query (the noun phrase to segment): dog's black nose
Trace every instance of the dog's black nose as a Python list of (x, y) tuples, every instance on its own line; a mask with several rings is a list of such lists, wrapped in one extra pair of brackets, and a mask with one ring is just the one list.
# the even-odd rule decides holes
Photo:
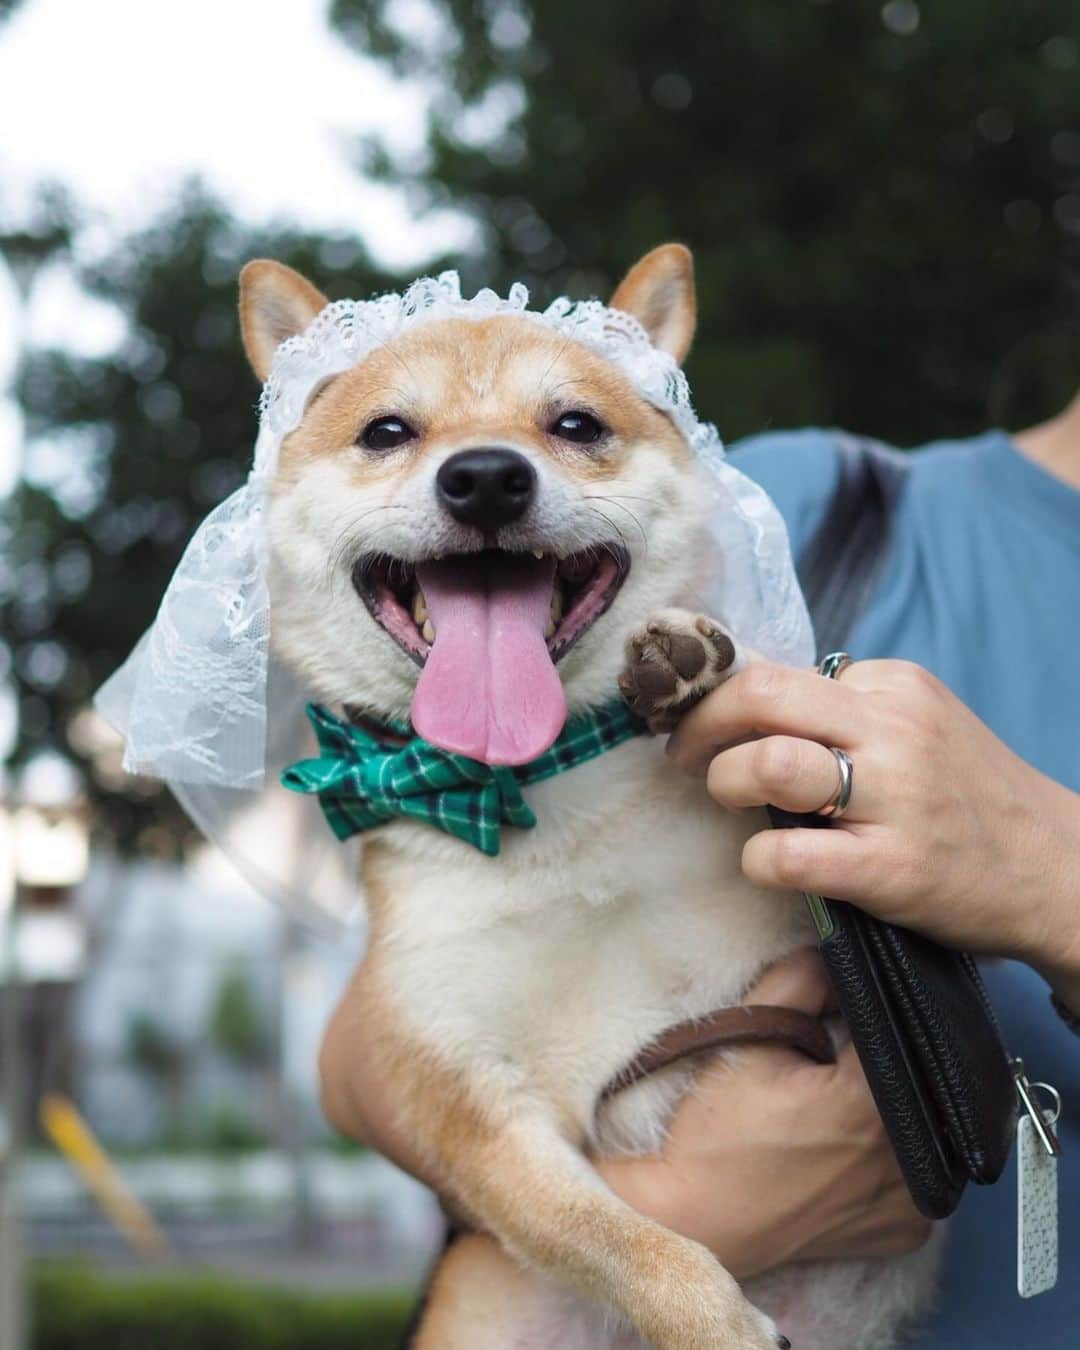
[(528, 460), (521, 453), (505, 448), (476, 448), (454, 454), (441, 465), (436, 477), (436, 491), (439, 498), (457, 521), (489, 531), (511, 523), (522, 516), (534, 498), (536, 487), (536, 474)]

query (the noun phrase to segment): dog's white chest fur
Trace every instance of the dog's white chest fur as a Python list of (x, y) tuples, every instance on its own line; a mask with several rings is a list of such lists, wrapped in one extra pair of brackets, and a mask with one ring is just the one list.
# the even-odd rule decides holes
[[(688, 780), (666, 762), (660, 742), (640, 737), (573, 771), (527, 790), (540, 824), (531, 832), (504, 827), (501, 857), (489, 860), (461, 843), (412, 825), (395, 828), (394, 916), (384, 949), (388, 986), (420, 1034), (469, 1070), (504, 1080), (497, 1086), (533, 1090), (556, 1102), (588, 1135), (598, 1094), (615, 1073), (649, 1040), (674, 1023), (736, 1000), (765, 964), (809, 938), (805, 911), (796, 896), (765, 894), (745, 880), (739, 869), (742, 842), (765, 823), (760, 812), (736, 817), (713, 805), (700, 782)], [(639, 1141), (643, 1147), (655, 1139), (655, 1125)]]
[[(394, 859), (381, 878), (392, 885), (389, 920), (378, 933), (383, 996), (392, 999), (411, 1036), (436, 1049), (438, 1061), (461, 1071), (498, 1115), (500, 1103), (535, 1101), (553, 1110), (565, 1134), (600, 1153), (658, 1151), (673, 1109), (690, 1084), (693, 1068), (675, 1065), (596, 1106), (603, 1088), (644, 1045), (675, 1023), (734, 1002), (768, 963), (814, 939), (805, 907), (797, 895), (765, 892), (751, 885), (740, 872), (741, 845), (767, 822), (763, 812), (725, 813), (710, 801), (701, 782), (687, 779), (666, 762), (660, 741), (640, 738), (527, 792), (540, 824), (532, 832), (504, 828), (502, 854), (493, 860), (422, 825), (402, 824), (385, 831)], [(927, 1298), (937, 1254), (929, 1250), (896, 1262), (807, 1264), (753, 1281), (747, 1289), (760, 1307), (784, 1315), (786, 1324), (811, 1350), (890, 1347), (896, 1322)], [(645, 1345), (596, 1322), (595, 1308), (553, 1288), (539, 1299), (545, 1328), (534, 1344), (548, 1346), (556, 1324), (561, 1345), (587, 1347)]]

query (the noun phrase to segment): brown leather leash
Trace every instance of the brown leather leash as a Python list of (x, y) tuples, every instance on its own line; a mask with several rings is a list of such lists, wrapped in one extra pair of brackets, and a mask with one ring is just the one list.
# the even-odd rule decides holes
[(762, 1005), (737, 1005), (717, 1010), (703, 1017), (689, 1020), (671, 1027), (646, 1047), (610, 1081), (600, 1096), (604, 1100), (659, 1070), (689, 1057), (717, 1050), (746, 1045), (782, 1045), (798, 1050), (819, 1064), (835, 1063), (836, 1055), (832, 1041), (822, 1023), (809, 1014), (785, 1007)]

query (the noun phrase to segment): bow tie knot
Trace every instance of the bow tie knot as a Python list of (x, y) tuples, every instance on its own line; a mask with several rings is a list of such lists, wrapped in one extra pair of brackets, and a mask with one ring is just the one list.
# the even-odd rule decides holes
[[(538, 822), (521, 789), (574, 767), (642, 732), (643, 726), (620, 701), (571, 720), (549, 750), (526, 766), (492, 766), (439, 748), (415, 736), (402, 745), (388, 745), (369, 732), (339, 718), (322, 705), (310, 704), (307, 709), (321, 752), (318, 758), (297, 761), (282, 773), (282, 784), (290, 790), (317, 795), (329, 825), (340, 840), (403, 816), (423, 820), (495, 857), (499, 851), (502, 825), (531, 829)], [(408, 728), (387, 727), (395, 735), (409, 735)]]

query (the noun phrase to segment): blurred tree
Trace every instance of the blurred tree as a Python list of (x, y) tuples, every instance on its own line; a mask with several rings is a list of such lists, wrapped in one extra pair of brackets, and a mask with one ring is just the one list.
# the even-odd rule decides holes
[(237, 966), (224, 974), (217, 989), (209, 1021), (210, 1034), (215, 1047), (228, 1058), (239, 1065), (258, 1067), (266, 1063), (270, 1050), (269, 1038), (265, 1031), (259, 1008), (249, 981), (242, 966)]
[(66, 248), (79, 223), (50, 216), (45, 226), (0, 237), (0, 249), (13, 268), (25, 257), (72, 267), (81, 286), (121, 315), (125, 334), (117, 350), (93, 359), (45, 349), (24, 352), (17, 386), (25, 424), (25, 481), (7, 511), (8, 546), (0, 570), (0, 626), (10, 647), (19, 694), (22, 750), (46, 740), (67, 740), (91, 765), (90, 781), (115, 836), (161, 854), (174, 851), (185, 829), (181, 815), (152, 784), (124, 782), (114, 756), (94, 756), (93, 736), (77, 719), (93, 689), (119, 664), (150, 620), (195, 523), (241, 482), (249, 466), (256, 427), (257, 385), (241, 348), (236, 312), (237, 274), (246, 259), (266, 254), (285, 260), (317, 277), (332, 296), (385, 288), (389, 280), (370, 265), (359, 242), (242, 227), (194, 186), (149, 228), (90, 265), (75, 265)]
[(185, 1133), (184, 1104), (188, 1062), (187, 1048), (153, 1015), (143, 1010), (131, 1014), (128, 1025), (128, 1055), (135, 1066), (153, 1080), (161, 1093), (164, 1120), (161, 1135), (171, 1144), (182, 1142)]
[(266, 1131), (254, 1113), (240, 1109), (232, 1102), (220, 1102), (210, 1112), (198, 1130), (197, 1139), (198, 1144), (217, 1154), (243, 1154), (270, 1147), (271, 1141)]
[(128, 1053), (138, 1068), (156, 1078), (165, 1078), (178, 1073), (184, 1056), (183, 1048), (159, 1023), (151, 1014), (136, 1011), (130, 1018), (128, 1029)]
[(234, 1091), (230, 1098), (219, 1100), (199, 1129), (200, 1137), (216, 1151), (239, 1152), (267, 1146), (266, 1112), (259, 1110), (253, 1101), (255, 1084), (250, 1075), (253, 1070), (264, 1079), (262, 1097), (272, 1103), (279, 1120), (278, 1139), (284, 1127), (281, 1117), (280, 1070), (274, 1036), (264, 1020), (259, 1002), (243, 963), (238, 962), (223, 973), (215, 993), (208, 1020), (208, 1030), (212, 1044), (237, 1070), (245, 1071), (241, 1097)]
[(409, 185), (418, 203), (464, 204), (484, 225), (486, 247), (470, 276), (501, 285), (521, 276), (543, 293), (607, 291), (634, 257), (665, 238), (681, 238), (697, 252), (702, 309), (699, 336), (689, 367), (699, 402), (726, 437), (805, 422), (839, 423), (909, 442), (1047, 414), (1080, 378), (1076, 277), (1080, 227), (1080, 10), (1074, 0), (962, 0), (934, 6), (910, 0), (855, 4), (823, 0), (757, 0), (752, 4), (657, 4), (652, 0), (430, 0), (433, 22), (394, 0), (333, 0), (330, 16), (348, 42), (444, 86), (433, 120), (430, 157), (418, 173), (369, 153), (370, 166)]

